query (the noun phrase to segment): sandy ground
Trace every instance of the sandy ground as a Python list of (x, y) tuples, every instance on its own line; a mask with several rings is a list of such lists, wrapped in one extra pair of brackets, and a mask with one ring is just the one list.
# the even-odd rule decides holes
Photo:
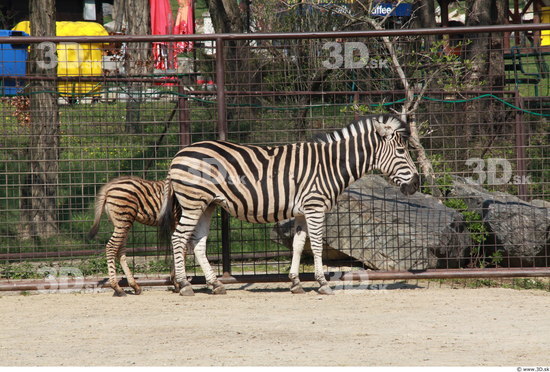
[(214, 296), (200, 290), (194, 297), (181, 297), (165, 290), (156, 289), (146, 290), (141, 296), (113, 297), (109, 291), (101, 293), (65, 293), (26, 295), (4, 294), (0, 297), (0, 365), (27, 366), (75, 365), (82, 366), (233, 366), (237, 365), (284, 366), (324, 365), (331, 366), (426, 366), (441, 365), (550, 366), (550, 292), (538, 290), (444, 288), (437, 284), (398, 285), (394, 283), (381, 290), (354, 288), (336, 291), (335, 296), (320, 296), (313, 291), (313, 283), (305, 295), (290, 295), (287, 284), (267, 285), (233, 285), (225, 296)]

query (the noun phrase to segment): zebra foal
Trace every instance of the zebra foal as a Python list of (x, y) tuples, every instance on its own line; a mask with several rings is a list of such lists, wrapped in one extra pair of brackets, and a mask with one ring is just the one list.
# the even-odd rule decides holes
[(210, 227), (210, 219), (217, 204), (233, 216), (241, 220), (256, 223), (276, 222), (294, 217), (296, 231), (293, 242), (293, 254), (289, 277), (292, 283), (291, 293), (303, 293), (299, 277), (300, 257), (308, 234), (314, 257), (315, 277), (320, 286), (319, 294), (333, 294), (324, 275), (321, 255), (325, 213), (331, 210), (340, 194), (352, 183), (372, 169), (378, 169), (399, 186), (403, 194), (410, 195), (417, 191), (420, 182), (418, 173), (407, 149), (408, 125), (393, 115), (370, 115), (355, 121), (343, 129), (320, 136), (317, 141), (266, 147), (236, 144), (224, 141), (206, 141), (193, 144), (180, 150), (171, 163), (161, 215), (166, 217), (166, 225), (170, 226), (172, 191), (182, 209), (181, 217), (172, 236), (176, 282), (181, 286), (180, 295), (193, 295), (193, 290), (186, 278), (185, 267), (185, 257), (188, 246), (194, 250), (195, 256), (215, 294), (225, 292), (224, 286), (217, 278), (206, 257), (206, 242)]
[[(115, 259), (119, 259), (122, 268), (127, 278), (129, 285), (133, 288), (136, 295), (141, 294), (141, 290), (127, 264), (125, 246), (130, 229), (135, 222), (151, 226), (160, 226), (160, 213), (164, 191), (167, 186), (166, 180), (160, 181), (150, 181), (131, 176), (123, 176), (114, 179), (102, 186), (96, 198), (94, 223), (89, 233), (89, 238), (93, 238), (98, 233), (101, 216), (104, 211), (114, 226), (114, 230), (106, 246), (106, 253), (110, 287), (114, 289), (114, 296), (126, 296), (125, 292), (118, 284), (116, 273)], [(181, 215), (179, 204), (175, 203), (170, 211), (176, 219)], [(170, 229), (174, 229), (173, 224)]]

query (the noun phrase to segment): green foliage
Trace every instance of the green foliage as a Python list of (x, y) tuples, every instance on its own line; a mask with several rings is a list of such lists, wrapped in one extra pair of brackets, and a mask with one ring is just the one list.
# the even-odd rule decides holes
[(513, 278), (510, 287), (514, 289), (521, 289), (534, 290), (532, 289), (550, 291), (550, 283), (536, 278)]
[(468, 230), (470, 231), (472, 240), (478, 247), (482, 245), (486, 240), (488, 236), (488, 232), (486, 227), (483, 221), (481, 216), (477, 212), (468, 210), (468, 207), (464, 201), (465, 200), (454, 198), (449, 198), (444, 201), (444, 205), (450, 208), (454, 209), (458, 211), (462, 214), (467, 225)]
[(389, 112), (387, 108), (382, 102), (378, 105), (374, 105), (356, 104), (342, 107), (340, 111), (345, 114), (350, 113), (358, 113), (359, 115), (380, 114), (385, 114)]
[(494, 288), (509, 288), (517, 290), (537, 290), (550, 291), (550, 283), (548, 280), (537, 278), (520, 278), (504, 279), (505, 278), (499, 280), (487, 279), (438, 279), (433, 281), (439, 282), (441, 284), (449, 284), (453, 286), (459, 285), (468, 288), (481, 288), (485, 287)]
[(36, 278), (36, 266), (29, 263), (24, 263), (20, 264), (14, 264), (0, 265), (0, 279), (27, 279)]
[(493, 266), (497, 266), (503, 261), (503, 256), (501, 251), (494, 251), (487, 258), (484, 251), (484, 246), (486, 243), (489, 236), (489, 232), (481, 216), (477, 212), (469, 210), (467, 205), (464, 200), (456, 198), (448, 198), (444, 200), (444, 204), (448, 207), (456, 210), (462, 214), (467, 228), (470, 233), (470, 238), (472, 239), (473, 245), (471, 248), (471, 257), (473, 266), (484, 267), (488, 265)]
[[(453, 180), (451, 175), (452, 171), (445, 162), (441, 154), (434, 154), (430, 157), (435, 173), (440, 176), (436, 178), (436, 184), (444, 198), (443, 203), (444, 205), (457, 211), (462, 214), (466, 227), (470, 234), (473, 245), (470, 250), (472, 262), (474, 266), (483, 267), (487, 265), (496, 266), (503, 260), (502, 252), (498, 251), (493, 252), (490, 257), (484, 257), (484, 247), (489, 236), (489, 232), (485, 224), (481, 215), (475, 211), (469, 210), (468, 206), (463, 199), (448, 197), (452, 190)], [(425, 188), (424, 193), (431, 193), (431, 188)]]
[[(446, 196), (451, 190), (453, 181), (451, 176), (452, 170), (445, 162), (442, 155), (437, 153), (429, 155), (429, 159), (432, 165), (432, 167), (436, 176), (435, 183), (436, 187), (438, 188), (442, 196)], [(432, 195), (433, 191), (431, 187), (423, 185), (421, 191), (425, 194)]]
[(448, 195), (452, 188), (452, 178), (450, 174), (446, 173), (441, 176), (437, 178), (436, 177), (436, 182), (435, 182), (440, 191), (442, 195)]
[(160, 260), (154, 260), (146, 263), (145, 267), (142, 267), (138, 268), (135, 270), (141, 272), (146, 273), (169, 273), (171, 270), (171, 263), (166, 260), (162, 259), (158, 259)]
[[(81, 271), (84, 276), (90, 276), (107, 273), (107, 260), (104, 255), (100, 256), (93, 257), (89, 259), (84, 260), (78, 265), (78, 269)], [(117, 271), (121, 271), (121, 269), (117, 262)]]
[[(476, 81), (466, 80), (468, 73), (472, 67), (472, 62), (467, 59), (463, 59), (460, 54), (453, 53), (446, 50), (449, 42), (446, 40), (441, 40), (432, 44), (429, 53), (425, 53), (423, 57), (418, 61), (429, 60), (433, 64), (440, 67), (437, 73), (437, 77), (434, 84), (445, 91), (457, 93), (469, 89), (478, 88), (484, 84), (481, 80)], [(455, 45), (456, 50), (461, 50), (471, 42), (469, 39), (467, 42), (460, 42)]]

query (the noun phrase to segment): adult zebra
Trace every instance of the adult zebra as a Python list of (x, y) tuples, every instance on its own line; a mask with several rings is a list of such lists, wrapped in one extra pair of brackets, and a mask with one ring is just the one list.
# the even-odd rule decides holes
[[(404, 195), (414, 194), (419, 186), (419, 176), (407, 148), (408, 125), (393, 115), (370, 115), (355, 121), (345, 128), (319, 137), (316, 141), (269, 147), (236, 144), (224, 141), (206, 141), (193, 144), (180, 150), (172, 161), (168, 176), (169, 184), (161, 213), (168, 218), (171, 214), (162, 212), (172, 210), (170, 193), (174, 192), (183, 212), (172, 237), (176, 280), (181, 287), (180, 295), (192, 295), (193, 291), (186, 278), (185, 259), (187, 244), (194, 249), (195, 256), (215, 294), (226, 292), (224, 286), (216, 277), (206, 257), (206, 241), (210, 226), (210, 220), (216, 205), (220, 205), (233, 216), (245, 221), (256, 223), (274, 222), (295, 217), (296, 232), (293, 242), (293, 255), (289, 277), (292, 283), (291, 293), (303, 293), (298, 274), (301, 254), (308, 233), (314, 257), (315, 277), (320, 286), (319, 294), (332, 294), (323, 271), (321, 254), (325, 213), (331, 210), (340, 194), (353, 182), (372, 169), (379, 169), (399, 186)], [(170, 226), (171, 222), (167, 218), (166, 225)]]

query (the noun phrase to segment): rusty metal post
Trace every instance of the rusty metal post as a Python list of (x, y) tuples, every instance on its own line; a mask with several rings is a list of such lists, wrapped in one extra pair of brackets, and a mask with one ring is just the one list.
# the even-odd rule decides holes
[(225, 69), (224, 46), (224, 39), (219, 36), (216, 40), (216, 83), (217, 105), (218, 114), (217, 120), (218, 140), (227, 140), (227, 121), (225, 95)]
[[(226, 107), (225, 84), (225, 69), (224, 46), (224, 40), (220, 36), (216, 40), (216, 84), (217, 104), (218, 114), (217, 118), (218, 140), (227, 140), (227, 120)], [(230, 226), (230, 216), (223, 208), (221, 211), (221, 227), (222, 249), (222, 267), (224, 277), (231, 277)]]
[[(359, 92), (355, 92), (354, 95), (354, 104), (357, 106), (359, 103)], [(354, 116), (355, 120), (358, 120), (360, 115), (358, 111), (355, 111), (355, 115)]]
[[(523, 112), (519, 110), (516, 110), (515, 119), (515, 136), (516, 158), (516, 174), (519, 181), (518, 186), (518, 195), (521, 199), (526, 200), (528, 195), (527, 179), (526, 174), (526, 159), (525, 148), (526, 144), (525, 131), (523, 119)], [(515, 106), (522, 108), (523, 106), (523, 101), (518, 90), (516, 88), (515, 95)]]
[(185, 95), (186, 93), (184, 89), (183, 83), (183, 79), (181, 78), (179, 79), (178, 90), (179, 96), (178, 100), (179, 116), (179, 120), (180, 146), (183, 147), (190, 145), (191, 141), (190, 124), (190, 116), (188, 100)]

